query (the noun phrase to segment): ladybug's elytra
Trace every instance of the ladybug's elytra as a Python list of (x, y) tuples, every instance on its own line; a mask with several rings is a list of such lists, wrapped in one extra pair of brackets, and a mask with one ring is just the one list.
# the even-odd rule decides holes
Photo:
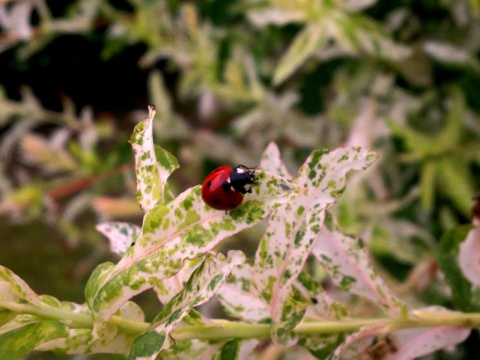
[(253, 192), (251, 186), (256, 180), (255, 173), (256, 169), (247, 167), (242, 165), (235, 166), (237, 167), (223, 166), (219, 167), (212, 171), (204, 180), (202, 186), (202, 199), (207, 205), (215, 209), (228, 211), (236, 208), (242, 203), (244, 194)]

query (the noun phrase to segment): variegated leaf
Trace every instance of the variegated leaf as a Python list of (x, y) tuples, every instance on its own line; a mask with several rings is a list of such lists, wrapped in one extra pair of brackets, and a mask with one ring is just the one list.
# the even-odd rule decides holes
[(21, 360), (26, 355), (35, 349), (41, 344), (49, 341), (53, 339), (63, 338), (68, 336), (65, 325), (57, 321), (49, 320), (43, 320), (45, 321), (34, 322), (1, 334), (0, 337), (0, 352), (2, 359), (15, 360)]
[(96, 267), (90, 276), (85, 288), (85, 296), (88, 306), (92, 309), (94, 297), (97, 293), (101, 287), (115, 267), (115, 265), (111, 262), (107, 262), (101, 264)]
[[(140, 336), (133, 345), (131, 355), (136, 358), (148, 358), (155, 359), (157, 354), (164, 349), (170, 347), (170, 334), (174, 326), (184, 318), (193, 307), (203, 304), (211, 298), (233, 268), (244, 262), (245, 258), (244, 254), (239, 251), (232, 251), (228, 253), (227, 258), (221, 254), (215, 256), (207, 254), (204, 261), (193, 273), (183, 290), (179, 293), (168, 303), (160, 314), (155, 319), (151, 326), (154, 331), (150, 331)], [(152, 339), (157, 339), (153, 345)]]
[(39, 305), (40, 301), (38, 296), (28, 285), (27, 283), (9, 269), (5, 267), (0, 265), (0, 309), (2, 307), (1, 302), (15, 302), (15, 303), (27, 301), (33, 304)]
[(172, 298), (174, 296), (182, 290), (183, 290), (183, 284), (188, 281), (192, 273), (202, 262), (203, 258), (196, 258), (192, 260), (185, 259), (183, 267), (173, 276), (165, 279), (161, 282), (155, 285), (153, 288), (159, 300), (163, 304), (168, 303)]
[[(358, 358), (362, 354), (366, 354), (376, 339), (387, 331), (387, 327), (383, 325), (376, 325), (372, 326), (367, 326), (362, 328), (358, 331), (346, 337), (344, 341), (336, 348), (334, 353), (328, 358), (332, 360), (346, 360), (348, 359), (353, 360)], [(388, 341), (383, 341), (378, 341), (384, 345), (389, 345)]]
[(306, 311), (307, 301), (296, 288), (292, 287), (288, 293), (287, 296), (283, 297), (283, 302), (281, 305), (281, 310), (274, 314), (274, 321), (271, 328), (272, 335), (275, 342), (283, 346), (294, 346), (298, 340), (298, 335), (292, 332), (292, 331), (302, 320)]
[(362, 241), (345, 235), (336, 230), (330, 230), (325, 226), (321, 230), (313, 250), (313, 254), (322, 265), (332, 278), (335, 283), (344, 291), (350, 292), (369, 299), (374, 303), (380, 305), (391, 314), (400, 315), (398, 314), (406, 315), (407, 309), (406, 305), (392, 292), (370, 264), (367, 250)]
[(162, 351), (161, 356), (161, 360), (190, 360), (194, 359), (205, 360), (210, 360), (217, 359), (217, 355), (222, 349), (226, 343), (226, 341), (220, 341), (216, 342), (209, 340), (202, 340), (194, 339), (192, 340), (186, 340), (177, 342), (176, 346), (168, 350)]
[(356, 54), (364, 52), (373, 56), (395, 61), (401, 60), (411, 55), (411, 49), (404, 45), (393, 41), (385, 30), (380, 24), (361, 14), (356, 14), (341, 12), (336, 12), (335, 16), (325, 18), (326, 26), (329, 31), (329, 36), (335, 39), (343, 49)]
[(139, 123), (135, 128), (130, 140), (135, 158), (135, 169), (137, 181), (137, 198), (143, 210), (148, 211), (157, 205), (164, 202), (164, 194), (166, 182), (169, 176), (178, 166), (178, 162), (175, 157), (164, 149), (158, 146), (153, 144), (152, 124), (155, 113), (155, 107), (150, 104), (148, 118)]
[(230, 316), (251, 322), (261, 322), (270, 318), (269, 307), (265, 300), (250, 291), (250, 285), (253, 274), (252, 265), (245, 263), (233, 270), (226, 283), (221, 286), (217, 294), (225, 310)]
[(313, 279), (303, 271), (297, 278), (294, 284), (295, 288), (307, 299), (310, 299), (311, 304), (306, 308), (305, 318), (309, 320), (315, 320), (319, 321), (324, 320), (339, 320), (347, 316), (348, 316), (348, 308), (332, 298), (324, 291), (318, 282)]
[[(472, 328), (464, 327), (441, 326), (403, 329), (388, 332), (390, 327), (381, 325), (365, 327), (357, 332), (347, 337), (343, 343), (337, 348), (331, 358), (333, 360), (344, 360), (357, 359), (362, 356), (368, 355), (372, 357), (379, 354), (386, 360), (406, 360), (415, 359), (432, 353), (438, 350), (448, 348), (464, 341), (470, 334)], [(448, 314), (449, 311), (438, 307), (433, 307), (425, 309), (419, 310), (423, 317), (428, 318), (429, 312), (433, 315), (439, 312)], [(414, 310), (411, 315), (416, 315)]]
[(341, 344), (345, 337), (345, 334), (341, 333), (335, 334), (326, 334), (314, 335), (316, 334), (300, 335), (298, 337), (298, 344), (306, 348), (317, 359), (321, 360), (326, 359), (331, 360), (330, 356), (340, 344)]
[(387, 360), (404, 360), (415, 359), (432, 353), (442, 349), (447, 349), (466, 340), (471, 332), (471, 328), (463, 327), (453, 327), (442, 326), (431, 328), (422, 328), (399, 330), (392, 333), (390, 341), (394, 347), (393, 351), (389, 355), (384, 358)]
[(140, 227), (136, 226), (137, 225), (121, 222), (107, 222), (96, 225), (96, 229), (109, 239), (110, 249), (113, 253), (115, 253), (121, 256), (125, 253), (132, 243), (134, 243), (137, 237), (140, 232)]
[(288, 179), (293, 179), (292, 175), (290, 174), (282, 161), (280, 157), (280, 152), (278, 147), (275, 142), (270, 142), (269, 144), (263, 153), (259, 164), (259, 168), (263, 170), (282, 177)]
[[(358, 170), (368, 167), (376, 158), (376, 154), (360, 148), (352, 148), (338, 149), (332, 152), (316, 150), (312, 153), (301, 168), (295, 183), (303, 189), (303, 193), (293, 201), (275, 211), (271, 216), (264, 236), (258, 248), (255, 260), (255, 267), (252, 284), (257, 293), (270, 305), (270, 312), (274, 321), (277, 322), (284, 317), (284, 307), (285, 301), (289, 295), (292, 284), (300, 273), (322, 227), (326, 209), (334, 203), (345, 187), (345, 174), (351, 170)], [(279, 325), (285, 328), (293, 328), (300, 319), (293, 317), (289, 317), (289, 324)]]
[(327, 41), (326, 31), (323, 22), (316, 22), (307, 25), (296, 37), (292, 43), (292, 44), (280, 61), (275, 70), (273, 81), (277, 85), (284, 81), (288, 77), (306, 61), (311, 55), (320, 50)]
[[(102, 338), (97, 337), (91, 328), (67, 328), (68, 336), (43, 343), (35, 349), (45, 351), (54, 351), (71, 354), (103, 353), (122, 354), (128, 353), (136, 336), (130, 333), (123, 332), (113, 325), (109, 325)], [(82, 315), (89, 319), (91, 318), (91, 310), (85, 305), (81, 305), (69, 302), (61, 302), (51, 297), (42, 296), (42, 303), (80, 316)], [(116, 314), (122, 318), (140, 322), (144, 322), (144, 315), (142, 310), (139, 306), (132, 302), (126, 302)]]
[(250, 355), (251, 355), (255, 348), (255, 347), (259, 342), (259, 340), (255, 339), (239, 340), (241, 339), (235, 339), (230, 341), (229, 341), (223, 346), (219, 355), (220, 359), (225, 359), (240, 360), (251, 359)]

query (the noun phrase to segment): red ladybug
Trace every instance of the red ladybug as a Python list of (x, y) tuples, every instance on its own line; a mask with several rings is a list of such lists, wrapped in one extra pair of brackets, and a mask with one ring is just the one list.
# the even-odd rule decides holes
[(236, 208), (243, 202), (243, 194), (252, 192), (251, 186), (257, 180), (255, 176), (256, 168), (249, 168), (242, 165), (235, 166), (237, 167), (223, 166), (219, 167), (212, 171), (204, 180), (202, 186), (202, 200), (209, 206), (218, 210), (231, 210)]

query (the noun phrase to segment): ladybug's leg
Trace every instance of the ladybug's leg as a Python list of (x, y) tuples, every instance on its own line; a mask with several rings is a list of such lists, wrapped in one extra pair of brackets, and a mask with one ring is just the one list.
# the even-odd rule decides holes
[(252, 193), (252, 189), (250, 185), (251, 184), (246, 184), (244, 187), (245, 194), (246, 193)]

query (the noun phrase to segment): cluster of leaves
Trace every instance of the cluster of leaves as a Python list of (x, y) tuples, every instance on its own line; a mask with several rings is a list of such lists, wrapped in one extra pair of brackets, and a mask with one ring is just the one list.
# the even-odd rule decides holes
[[(98, 228), (114, 240), (113, 252), (122, 253), (139, 233), (138, 250), (127, 251), (122, 272), (111, 264), (97, 271), (90, 280), (86, 306), (56, 302), (49, 297), (12, 297), (21, 305), (49, 306), (78, 314), (80, 332), (51, 323), (62, 335), (68, 330), (74, 341), (38, 346), (81, 352), (112, 351), (106, 338), (123, 343), (122, 352), (128, 352), (133, 339), (147, 328), (138, 308), (126, 299), (149, 286), (135, 277), (151, 279), (172, 278), (172, 284), (153, 286), (165, 310), (150, 329), (164, 338), (165, 348), (170, 346), (168, 333), (192, 354), (198, 349), (239, 350), (256, 343), (214, 343), (217, 325), (189, 310), (216, 292), (229, 313), (252, 324), (272, 322), (272, 334), (261, 332), (258, 338), (271, 337), (278, 345), (297, 341), (319, 357), (344, 341), (338, 351), (349, 356), (349, 344), (364, 340), (372, 355), (400, 348), (408, 339), (427, 337), (427, 332), (394, 332), (392, 336), (380, 337), (386, 327), (370, 328), (345, 340), (334, 330), (335, 340), (291, 330), (301, 319), (344, 320), (347, 312), (330, 299), (319, 295), (318, 283), (331, 278), (348, 296), (351, 315), (372, 313), (371, 307), (351, 294), (376, 302), (391, 315), (405, 315), (406, 310), (437, 303), (466, 312), (477, 311), (476, 237), (470, 228), (451, 229), (469, 220), (471, 200), (479, 186), (480, 141), (478, 86), (480, 71), (477, 35), (479, 6), (476, 0), (392, 3), (369, 0), (263, 0), (191, 2), (175, 1), (75, 1), (60, 9), (44, 0), (7, 1), (0, 4), (0, 55), (13, 52), (24, 63), (60, 38), (72, 34), (103, 38), (103, 59), (118, 57), (129, 47), (141, 44), (146, 50), (137, 65), (147, 70), (150, 102), (157, 105), (157, 120), (150, 125), (160, 144), (176, 153), (182, 166), (181, 189), (199, 182), (207, 164), (256, 164), (265, 148), (260, 168), (288, 185), (292, 192), (256, 189), (272, 201), (251, 208), (252, 216), (219, 226), (232, 235), (273, 212), (255, 260), (235, 267), (243, 256), (235, 252), (224, 258), (209, 252), (222, 238), (207, 232), (191, 234), (193, 242), (212, 237), (208, 245), (196, 244), (196, 252), (180, 264), (156, 262), (165, 249), (156, 230), (159, 216), (190, 206), (191, 197), (174, 196), (179, 183), (165, 181), (177, 165), (175, 159), (163, 150), (147, 150), (139, 144), (152, 143), (140, 127), (132, 140), (136, 155), (145, 150), (150, 162), (136, 163), (135, 172), (141, 186), (137, 190), (125, 149), (126, 135), (117, 131), (112, 121), (95, 115), (89, 107), (78, 109), (66, 98), (61, 111), (47, 111), (27, 87), (21, 91), (21, 100), (11, 100), (6, 93), (0, 94), (0, 196), (0, 215), (16, 220), (42, 219), (61, 232), (69, 248), (86, 241), (97, 246), (87, 257), (89, 262), (106, 251), (92, 225), (98, 221), (145, 217), (143, 227), (108, 223)], [(328, 216), (323, 243), (344, 244), (347, 250), (304, 248), (286, 249), (288, 241), (271, 244), (269, 240), (299, 233), (299, 244), (309, 238), (308, 229), (301, 228), (311, 201), (295, 193), (301, 177), (292, 178), (287, 171), (308, 166), (303, 158), (314, 148), (360, 146), (373, 149), (382, 157), (367, 173), (354, 174), (336, 208), (331, 209), (344, 232), (358, 234), (393, 278), (388, 280), (410, 306), (404, 307), (371, 273), (361, 243), (338, 233)], [(184, 288), (209, 281), (211, 274), (227, 274), (231, 269), (234, 273), (218, 287), (201, 293), (197, 304), (185, 294), (174, 298), (188, 279), (197, 279)], [(199, 336), (180, 335), (176, 320), (168, 324), (164, 317), (172, 313), (192, 325), (208, 327), (208, 341), (190, 342)], [(111, 301), (121, 306), (106, 328), (101, 326), (111, 314), (103, 313), (103, 300), (118, 285), (136, 288)], [(459, 343), (466, 335), (447, 327), (429, 335)], [(36, 317), (14, 318), (41, 333)], [(284, 202), (288, 198), (299, 206), (282, 210), (275, 201)], [(188, 251), (172, 239), (167, 252)], [(5, 287), (27, 286), (8, 275)], [(309, 253), (318, 261), (307, 262), (309, 276), (300, 271)], [(309, 215), (323, 225), (324, 208)], [(280, 161), (271, 140), (281, 145), (284, 167)], [(92, 314), (96, 314), (94, 333), (81, 327), (91, 323)], [(430, 317), (408, 311), (429, 324), (436, 324)], [(152, 332), (145, 334), (144, 343), (158, 339)], [(175, 86), (167, 86), (164, 78), (171, 81), (171, 73), (175, 73)], [(120, 316), (144, 324), (126, 325)], [(346, 267), (350, 258), (363, 268)], [(180, 222), (164, 224), (165, 228), (182, 227)], [(242, 339), (238, 326), (230, 338)], [(445, 230), (451, 230), (439, 244), (436, 240)], [(5, 321), (11, 321), (12, 312), (6, 312)], [(140, 195), (141, 212), (134, 197)], [(122, 320), (117, 329), (110, 323)], [(279, 253), (292, 257), (279, 260)], [(148, 224), (153, 233), (144, 234)], [(438, 348), (448, 346), (440, 339)]]
[[(441, 308), (413, 309), (408, 306), (392, 292), (370, 264), (363, 242), (340, 232), (333, 217), (327, 210), (344, 191), (347, 171), (365, 169), (377, 159), (376, 154), (358, 147), (341, 148), (333, 151), (314, 150), (295, 177), (291, 176), (280, 159), (278, 147), (272, 142), (263, 153), (258, 172), (259, 182), (239, 207), (227, 213), (209, 208), (201, 199), (201, 186), (195, 186), (175, 197), (166, 185), (169, 174), (178, 167), (177, 161), (170, 153), (153, 143), (152, 125), (155, 111), (151, 105), (148, 118), (137, 125), (131, 139), (134, 154), (137, 179), (137, 197), (145, 213), (142, 228), (123, 222), (101, 223), (97, 229), (108, 237), (113, 251), (123, 256), (117, 264), (103, 263), (92, 273), (85, 290), (86, 303), (81, 305), (69, 302), (62, 302), (51, 296), (39, 296), (20, 278), (5, 267), (1, 267), (1, 306), (0, 352), (9, 359), (18, 359), (33, 350), (52, 350), (65, 353), (127, 353), (131, 359), (155, 359), (160, 352), (163, 358), (181, 359), (194, 358), (214, 359), (220, 357), (243, 359), (253, 355), (256, 345), (266, 336), (276, 344), (285, 347), (300, 344), (321, 360), (329, 354), (335, 359), (357, 358), (362, 354), (383, 351), (397, 359), (415, 358), (464, 341), (480, 315), (475, 313), (470, 317)], [(225, 255), (214, 251), (215, 246), (233, 234), (253, 226), (268, 216), (268, 223), (253, 260), (249, 262), (240, 250), (231, 250)], [(370, 308), (388, 314), (390, 318), (352, 321), (350, 306), (332, 297), (337, 290), (369, 301)], [(143, 311), (130, 299), (149, 288), (154, 290), (163, 308), (151, 322), (145, 323)], [(216, 294), (231, 316), (242, 321), (228, 322), (207, 318), (193, 308), (210, 300)], [(478, 278), (470, 249), (479, 241), (476, 228), (465, 242), (466, 249), (460, 257), (470, 257), (470, 262), (464, 261), (468, 274), (456, 269), (445, 272), (452, 277), (462, 277), (468, 286), (470, 277)], [(326, 292), (305, 264), (309, 257), (328, 274), (336, 290)], [(453, 256), (451, 241), (447, 237), (441, 256)], [(360, 329), (346, 337), (343, 331)], [(478, 307), (476, 299), (472, 298), (471, 303)], [(449, 258), (441, 264), (452, 264)]]

